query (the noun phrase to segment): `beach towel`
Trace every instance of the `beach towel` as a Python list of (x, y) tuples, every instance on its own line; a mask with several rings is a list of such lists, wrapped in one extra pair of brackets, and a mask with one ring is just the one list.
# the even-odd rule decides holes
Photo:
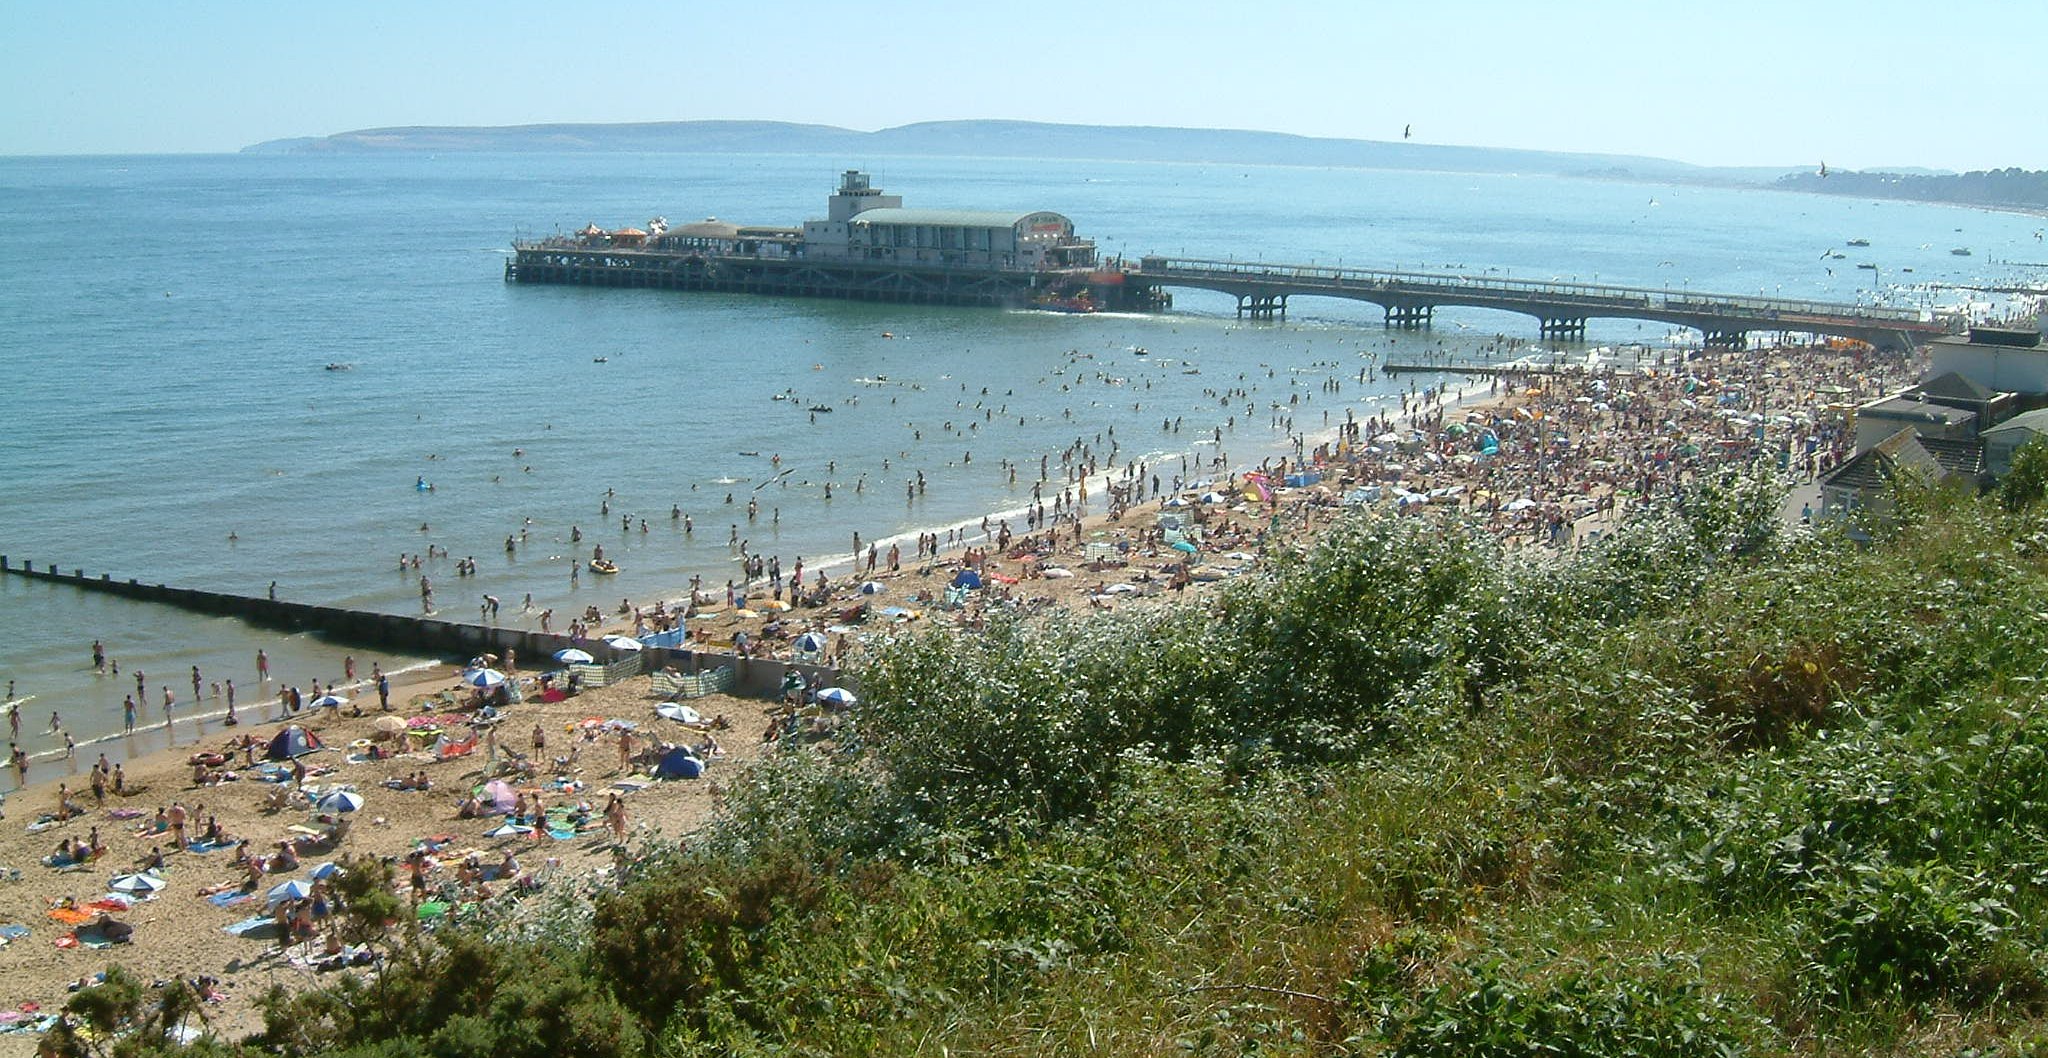
[(51, 908), (47, 914), (53, 920), (66, 925), (76, 925), (96, 917), (94, 912), (84, 908)]
[(223, 927), (223, 932), (243, 938), (252, 938), (257, 934), (264, 932), (267, 926), (274, 931), (276, 923), (270, 916), (258, 915), (235, 922)]
[(11, 923), (0, 925), (0, 939), (15, 940), (27, 937), (30, 933), (30, 928), (24, 924)]
[(186, 846), (188, 851), (201, 854), (205, 854), (210, 852), (234, 847), (234, 843), (230, 842), (211, 843), (207, 842), (194, 842)]
[(109, 818), (123, 820), (137, 818), (145, 814), (141, 809), (123, 807), (110, 810), (107, 814)]
[(209, 895), (204, 898), (215, 907), (225, 910), (247, 903), (253, 902), (256, 896), (253, 892), (229, 891)]

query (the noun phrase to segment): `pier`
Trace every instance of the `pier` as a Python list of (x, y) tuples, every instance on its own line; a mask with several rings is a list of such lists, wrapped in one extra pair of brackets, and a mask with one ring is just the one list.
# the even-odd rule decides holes
[(1168, 287), (1206, 289), (1235, 296), (1239, 318), (1268, 319), (1285, 316), (1290, 298), (1319, 295), (1380, 305), (1388, 327), (1406, 329), (1429, 328), (1438, 308), (1457, 307), (1502, 310), (1535, 318), (1542, 338), (1569, 341), (1583, 340), (1588, 320), (1599, 318), (1637, 319), (1699, 330), (1708, 346), (1741, 348), (1751, 332), (1792, 332), (1860, 340), (1882, 349), (1906, 349), (1955, 330), (1949, 323), (1914, 310), (1628, 286), (1522, 280), (1500, 277), (1145, 256), (1123, 278), (1135, 300)]
[(565, 635), (473, 623), (358, 610), (117, 579), (108, 573), (89, 574), (83, 569), (64, 570), (52, 563), (37, 569), (33, 563), (0, 555), (0, 575), (17, 576), (211, 615), (237, 618), (253, 625), (290, 633), (312, 632), (334, 642), (411, 654), (464, 660), (488, 653), (504, 656), (512, 652), (540, 664), (560, 650), (573, 647), (592, 653), (614, 678), (672, 665), (685, 674), (731, 666), (735, 673), (734, 694), (768, 698), (780, 693), (784, 673), (793, 668), (802, 672), (811, 686), (824, 686), (818, 680), (836, 681), (836, 671), (824, 667), (712, 652), (648, 647), (640, 651), (620, 651), (598, 641), (576, 641)]

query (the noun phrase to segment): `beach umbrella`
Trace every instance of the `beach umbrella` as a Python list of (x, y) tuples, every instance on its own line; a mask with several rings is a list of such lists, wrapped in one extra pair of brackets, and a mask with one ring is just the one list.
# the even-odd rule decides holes
[(390, 734), (397, 734), (406, 730), (407, 721), (399, 716), (379, 716), (373, 723), (373, 728), (378, 731)]
[(587, 652), (576, 648), (565, 648), (554, 653), (553, 658), (558, 662), (566, 664), (579, 663), (590, 663), (595, 661), (594, 656)]
[(638, 651), (643, 649), (643, 644), (638, 640), (628, 636), (620, 635), (607, 635), (601, 638), (604, 643), (616, 650), (629, 651)]
[(508, 822), (486, 832), (484, 836), (495, 838), (526, 836), (533, 834), (535, 827)]
[(779, 613), (788, 611), (791, 607), (789, 603), (783, 600), (777, 599), (762, 600), (759, 604), (760, 608)]
[(831, 705), (845, 707), (857, 704), (857, 696), (852, 692), (842, 687), (828, 687), (817, 692), (816, 697), (817, 701)]
[(1201, 502), (1207, 504), (1219, 504), (1227, 502), (1228, 497), (1218, 492), (1211, 491), (1203, 493), (1200, 498)]
[(886, 586), (879, 582), (870, 580), (859, 585), (858, 592), (865, 595), (878, 595), (886, 592)]
[(503, 673), (493, 669), (481, 668), (465, 673), (463, 677), (464, 682), (474, 687), (486, 689), (494, 688), (504, 683), (506, 678)]
[(267, 903), (274, 904), (292, 900), (307, 899), (312, 895), (313, 883), (303, 879), (293, 879), (273, 887), (266, 893)]
[(820, 653), (827, 649), (828, 643), (824, 636), (815, 632), (806, 632), (796, 637), (794, 641), (794, 647), (799, 651), (811, 653)]
[(143, 872), (117, 876), (110, 882), (110, 888), (118, 892), (131, 893), (152, 893), (164, 889), (168, 883), (162, 878), (154, 874)]
[(360, 810), (365, 802), (361, 795), (349, 790), (336, 790), (323, 795), (316, 803), (317, 810), (327, 813), (346, 813)]
[(308, 873), (309, 877), (316, 880), (325, 880), (339, 876), (343, 873), (343, 868), (338, 864), (332, 861), (328, 861), (315, 866)]
[(333, 694), (325, 694), (309, 702), (312, 707), (319, 708), (339, 707), (348, 704), (349, 699)]
[(1185, 540), (1179, 540), (1170, 545), (1173, 550), (1189, 554), (1197, 553), (1199, 547)]
[(681, 723), (688, 724), (702, 723), (704, 719), (700, 713), (691, 706), (678, 703), (671, 703), (657, 706), (655, 712), (664, 718)]

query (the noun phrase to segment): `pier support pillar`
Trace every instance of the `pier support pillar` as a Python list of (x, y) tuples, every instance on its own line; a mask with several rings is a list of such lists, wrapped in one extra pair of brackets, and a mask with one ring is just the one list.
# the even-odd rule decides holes
[(1585, 338), (1585, 318), (1559, 317), (1557, 318), (1542, 318), (1539, 329), (1541, 337), (1569, 341), (1579, 341)]
[(1431, 326), (1433, 318), (1433, 306), (1423, 305), (1390, 305), (1385, 308), (1385, 322), (1387, 326), (1403, 329), (1426, 329)]
[(1709, 329), (1704, 332), (1704, 345), (1711, 348), (1719, 348), (1739, 350), (1746, 347), (1747, 339), (1745, 331), (1729, 329)]
[(1286, 317), (1287, 294), (1238, 294), (1237, 299), (1237, 316), (1241, 319), (1245, 318), (1269, 320)]

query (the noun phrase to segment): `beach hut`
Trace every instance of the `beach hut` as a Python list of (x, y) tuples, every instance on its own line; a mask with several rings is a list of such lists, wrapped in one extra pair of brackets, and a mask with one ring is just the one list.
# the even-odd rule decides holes
[(286, 727), (273, 736), (268, 745), (265, 756), (269, 760), (285, 760), (307, 755), (325, 747), (318, 736), (302, 726), (294, 724)]

